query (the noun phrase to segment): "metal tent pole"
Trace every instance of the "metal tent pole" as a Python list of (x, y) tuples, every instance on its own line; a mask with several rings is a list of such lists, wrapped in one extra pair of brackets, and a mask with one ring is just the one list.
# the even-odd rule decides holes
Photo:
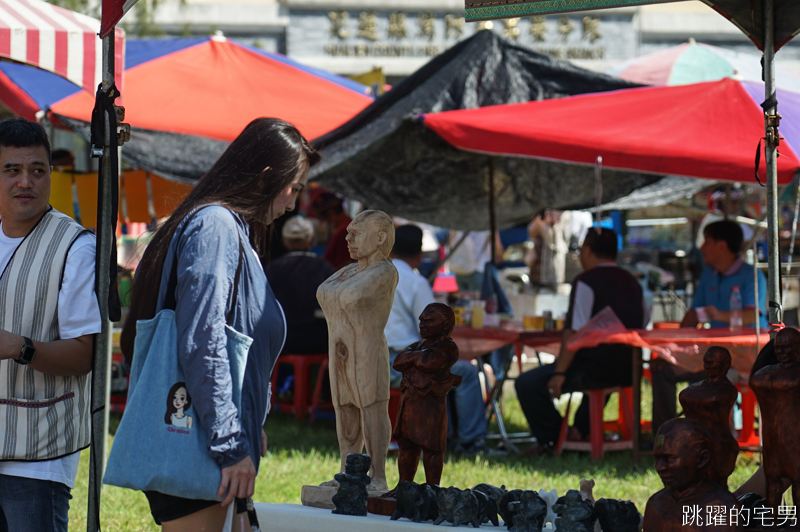
[(496, 234), (497, 228), (495, 198), (495, 191), (494, 158), (489, 157), (489, 178), (488, 183), (489, 195), (489, 210), (490, 232), (491, 258), (492, 264), (497, 264), (496, 249)]
[(767, 172), (766, 178), (767, 186), (768, 240), (768, 313), (769, 323), (782, 323), (782, 310), (780, 306), (780, 255), (778, 233), (778, 211), (777, 202), (778, 198), (777, 181), (777, 147), (779, 142), (777, 124), (779, 119), (775, 97), (774, 36), (774, 0), (764, 0), (764, 60), (765, 102), (772, 102), (765, 110), (765, 156)]
[[(113, 230), (113, 181), (118, 179), (118, 166), (116, 154), (111, 151), (117, 151), (116, 130), (116, 123), (112, 123), (108, 113), (104, 113), (105, 130), (100, 171), (98, 175), (98, 198), (96, 283), (95, 287), (100, 309), (102, 327), (100, 333), (96, 336), (93, 354), (91, 411), (92, 429), (92, 443), (90, 451), (90, 463), (87, 526), (87, 532), (98, 532), (100, 528), (100, 493), (106, 453), (106, 433), (108, 422), (108, 411), (105, 407), (109, 393), (109, 377), (111, 350), (111, 323), (109, 318), (110, 264), (112, 246), (116, 245)], [(102, 88), (107, 90), (114, 83), (115, 33), (111, 33), (103, 39), (103, 75)]]

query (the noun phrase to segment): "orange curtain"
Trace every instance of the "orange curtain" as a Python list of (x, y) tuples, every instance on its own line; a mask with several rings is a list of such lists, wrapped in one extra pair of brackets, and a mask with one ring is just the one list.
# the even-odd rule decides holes
[[(52, 175), (50, 204), (56, 209), (75, 218), (72, 183), (74, 178), (77, 191), (78, 206), (80, 213), (81, 223), (88, 228), (95, 228), (97, 213), (97, 173), (78, 173), (74, 174), (54, 171)], [(120, 194), (119, 223), (151, 223), (151, 218), (148, 205), (147, 182), (147, 172), (138, 169), (126, 171), (121, 181)], [(173, 182), (150, 173), (153, 206), (157, 220), (168, 216), (193, 187), (189, 185)]]

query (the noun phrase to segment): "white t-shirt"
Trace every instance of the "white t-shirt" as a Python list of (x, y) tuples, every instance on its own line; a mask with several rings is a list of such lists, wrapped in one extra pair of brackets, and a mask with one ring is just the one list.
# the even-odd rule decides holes
[[(484, 269), (486, 263), (491, 261), (491, 235), (490, 231), (472, 231), (468, 235), (455, 251), (453, 251), (448, 259), (448, 268), (454, 273), (464, 275), (470, 275), (474, 273), (483, 273)], [(450, 240), (451, 247), (459, 242), (463, 236), (463, 232), (459, 231), (454, 231)]]
[[(95, 281), (95, 266), (96, 240), (94, 235), (84, 233), (73, 244), (68, 253), (61, 288), (59, 292), (58, 307), (59, 335), (63, 339), (77, 338), (84, 335), (99, 333), (101, 328), (101, 318), (94, 287)], [(79, 463), (80, 451), (58, 459), (34, 462), (0, 462), (0, 474), (21, 477), (59, 482), (73, 489)], [(6, 236), (0, 223), (0, 272), (4, 271), (14, 252), (24, 238), (10, 238)]]
[(384, 331), (388, 346), (393, 351), (400, 352), (409, 345), (420, 340), (419, 317), (427, 305), (435, 301), (431, 286), (423, 276), (415, 272), (408, 263), (401, 259), (395, 257), (392, 261), (398, 271), (398, 281), (389, 318)]

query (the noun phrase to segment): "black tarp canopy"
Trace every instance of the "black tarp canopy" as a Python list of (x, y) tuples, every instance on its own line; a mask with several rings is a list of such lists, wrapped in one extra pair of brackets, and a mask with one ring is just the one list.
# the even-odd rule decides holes
[[(126, 142), (121, 152), (123, 161), (130, 165), (159, 175), (170, 180), (193, 185), (202, 175), (206, 173), (228, 146), (228, 142), (197, 136), (131, 127), (131, 140)], [(60, 115), (54, 114), (59, 121), (89, 141), (91, 136), (90, 123)]]
[[(488, 201), (490, 172), (494, 177), (497, 225), (501, 228), (529, 220), (541, 208), (582, 208), (594, 206), (594, 168), (542, 160), (489, 156), (456, 149), (422, 126), (414, 117), (422, 113), (514, 103), (639, 86), (626, 81), (581, 69), (569, 63), (538, 52), (489, 31), (481, 31), (436, 58), (398, 84), (345, 124), (315, 140), (313, 144), (322, 151), (323, 162), (312, 170), (311, 179), (345, 196), (359, 200), (366, 206), (409, 219), (454, 229), (477, 230), (490, 228)], [(603, 200), (609, 201), (626, 195), (638, 188), (658, 181), (662, 176), (603, 170)]]

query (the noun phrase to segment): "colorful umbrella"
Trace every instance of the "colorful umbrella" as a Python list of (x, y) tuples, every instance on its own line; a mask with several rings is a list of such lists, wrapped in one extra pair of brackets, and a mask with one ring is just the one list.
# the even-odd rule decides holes
[[(533, 102), (429, 114), (424, 116), (424, 125), (455, 147), (469, 151), (514, 157), (529, 157), (591, 165), (602, 155), (603, 166), (614, 169), (733, 181), (748, 181), (754, 178), (754, 158), (759, 141), (763, 135), (763, 112), (758, 103), (765, 91), (762, 84), (725, 79), (718, 81), (670, 87), (647, 87)], [(800, 167), (800, 94), (778, 90), (783, 118), (781, 133), (787, 138), (781, 142), (778, 162), (778, 182), (785, 184), (791, 182)]]
[[(53, 73), (94, 94), (101, 81), (102, 47), (97, 37), (100, 27), (100, 21), (40, 0), (1, 0), (0, 5), (0, 57), (31, 65)], [(115, 56), (115, 62), (121, 72), (124, 46), (124, 32), (117, 29), (114, 39), (118, 52)]]
[[(136, 128), (192, 135), (227, 141), (234, 139), (252, 119), (261, 116), (279, 117), (295, 125), (309, 140), (342, 124), (372, 102), (363, 85), (319, 69), (313, 69), (282, 56), (238, 43), (219, 36), (215, 36), (133, 65), (126, 70), (124, 100), (126, 111), (125, 122)], [(89, 122), (94, 102), (89, 95), (77, 93), (51, 105), (52, 112)], [(158, 41), (151, 41), (154, 54), (159, 52)]]
[[(231, 141), (252, 118), (259, 116), (276, 116), (297, 124), (310, 139), (325, 132), (350, 118), (373, 100), (366, 95), (367, 88), (351, 80), (320, 69), (308, 67), (285, 57), (218, 37), (134, 40), (126, 42), (126, 65), (123, 103), (126, 108), (126, 122), (135, 127), (190, 134)], [(93, 101), (86, 95), (81, 95), (80, 87), (48, 72), (25, 65), (0, 62), (0, 101), (17, 115), (33, 119), (38, 111), (50, 108), (61, 114), (89, 122)]]
[[(762, 81), (762, 69), (759, 55), (739, 52), (696, 42), (692, 38), (686, 43), (621, 62), (607, 69), (605, 73), (631, 81), (651, 85), (678, 85), (718, 80), (727, 77), (748, 81)], [(777, 67), (776, 72), (777, 87), (783, 89), (800, 93), (800, 78), (787, 70)]]

